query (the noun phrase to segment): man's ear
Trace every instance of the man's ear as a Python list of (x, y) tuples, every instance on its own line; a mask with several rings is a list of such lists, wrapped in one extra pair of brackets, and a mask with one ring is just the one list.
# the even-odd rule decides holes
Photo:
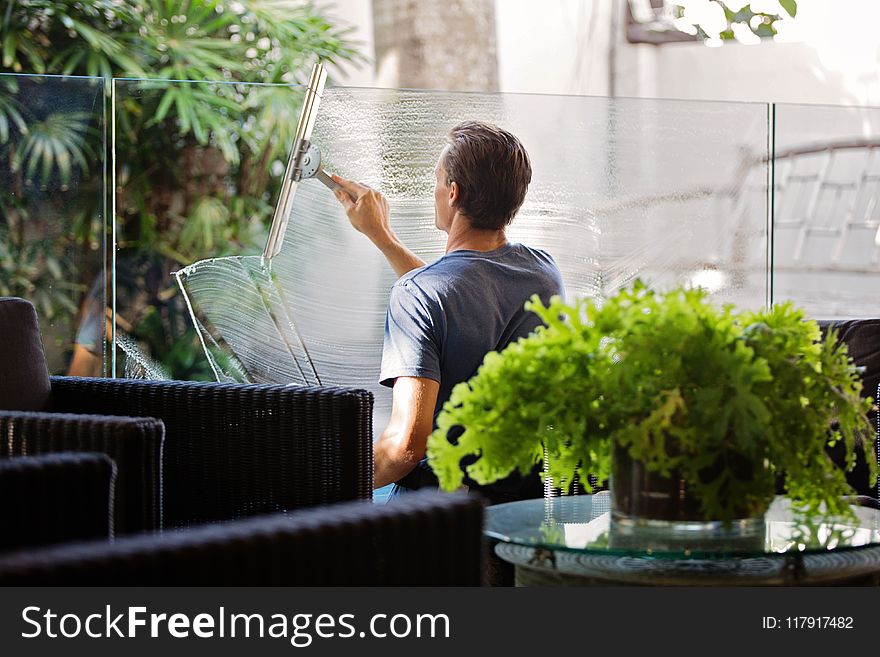
[(449, 195), (448, 197), (449, 207), (452, 208), (456, 207), (458, 202), (459, 196), (459, 188), (457, 182), (452, 181), (449, 186)]

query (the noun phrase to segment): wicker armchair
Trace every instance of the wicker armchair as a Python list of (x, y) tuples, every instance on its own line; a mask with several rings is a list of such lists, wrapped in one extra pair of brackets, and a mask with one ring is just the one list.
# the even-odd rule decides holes
[[(162, 453), (164, 427), (161, 421), (154, 418), (138, 418), (21, 411), (0, 411), (0, 434), (5, 438), (0, 443), (0, 463), (7, 459), (1, 458), (51, 454), (58, 452), (101, 452), (114, 461), (117, 468), (116, 493), (113, 516), (115, 531), (120, 534), (160, 529), (162, 525), (161, 490)], [(35, 488), (33, 494), (41, 494)]]
[(367, 391), (342, 388), (105, 379), (48, 376), (35, 311), (31, 303), (15, 298), (0, 298), (0, 360), (7, 365), (0, 375), (0, 442), (0, 457), (67, 451), (101, 451), (111, 456), (118, 468), (116, 527), (117, 534), (184, 526), (342, 501), (372, 497), (372, 395)]
[(349, 500), (372, 498), (372, 394), (358, 389), (260, 385), (51, 377), (51, 403), (53, 411), (158, 418), (165, 430), (162, 479), (163, 527), (177, 527)]
[(0, 511), (0, 551), (20, 549), (78, 540), (111, 538), (113, 531), (112, 515), (116, 472), (114, 462), (104, 454), (83, 452), (0, 459), (0, 500), (4, 501)]
[(305, 585), (480, 585), (484, 552), (482, 533), (483, 503), (476, 497), (429, 492), (407, 495), (387, 505), (354, 502), (180, 530), (122, 538), (112, 543), (90, 542), (0, 556), (0, 585), (28, 586), (33, 585), (173, 585), (282, 586)]

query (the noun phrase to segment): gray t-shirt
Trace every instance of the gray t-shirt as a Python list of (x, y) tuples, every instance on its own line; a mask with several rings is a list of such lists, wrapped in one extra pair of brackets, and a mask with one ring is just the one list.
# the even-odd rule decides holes
[(549, 253), (517, 243), (509, 243), (493, 251), (458, 250), (445, 255), (435, 262), (406, 273), (392, 286), (386, 319), (380, 381), (381, 385), (392, 386), (397, 377), (405, 376), (429, 378), (439, 382), (440, 387), (434, 414), (435, 420), (455, 385), (472, 377), (488, 352), (501, 350), (510, 343), (531, 333), (542, 322), (537, 315), (524, 309), (525, 302), (536, 293), (546, 305), (552, 295), (563, 295), (563, 284), (559, 270)]
[[(440, 387), (434, 412), (434, 422), (456, 384), (471, 379), (489, 351), (499, 351), (512, 342), (531, 333), (542, 322), (538, 316), (522, 307), (534, 293), (546, 304), (554, 294), (562, 294), (562, 276), (548, 253), (519, 244), (507, 244), (493, 251), (452, 251), (435, 262), (402, 275), (392, 288), (385, 321), (385, 335), (380, 383), (391, 387), (398, 376), (416, 376), (439, 381)], [(489, 486), (478, 486), (465, 478), (469, 486), (476, 487), (492, 504), (540, 496), (543, 489), (536, 470), (524, 477), (516, 473)], [(389, 497), (395, 497), (410, 489), (437, 485), (437, 479), (423, 458), (415, 469), (394, 485)]]

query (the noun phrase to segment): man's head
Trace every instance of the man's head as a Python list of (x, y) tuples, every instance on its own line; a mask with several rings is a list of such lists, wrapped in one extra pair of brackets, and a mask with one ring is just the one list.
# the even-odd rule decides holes
[(501, 230), (510, 223), (523, 202), (532, 175), (529, 157), (521, 142), (512, 134), (491, 124), (468, 120), (452, 128), (448, 136), (448, 142), (440, 156), (436, 170), (437, 180), (435, 191), (435, 221), (438, 228), (448, 232), (456, 212), (466, 217), (472, 228), (480, 230)]

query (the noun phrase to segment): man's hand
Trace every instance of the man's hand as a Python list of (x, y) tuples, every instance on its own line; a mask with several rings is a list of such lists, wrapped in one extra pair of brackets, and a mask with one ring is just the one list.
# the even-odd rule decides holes
[(341, 188), (334, 190), (335, 196), (343, 206), (353, 227), (366, 236), (380, 248), (391, 239), (392, 233), (389, 220), (389, 206), (386, 198), (378, 191), (356, 182), (345, 179), (333, 173), (332, 178)]
[(350, 222), (354, 228), (369, 238), (383, 254), (399, 277), (412, 270), (425, 265), (424, 261), (406, 248), (399, 240), (391, 228), (389, 218), (389, 206), (386, 198), (378, 191), (356, 182), (345, 179), (333, 173), (332, 178), (341, 187), (333, 192), (345, 209)]

